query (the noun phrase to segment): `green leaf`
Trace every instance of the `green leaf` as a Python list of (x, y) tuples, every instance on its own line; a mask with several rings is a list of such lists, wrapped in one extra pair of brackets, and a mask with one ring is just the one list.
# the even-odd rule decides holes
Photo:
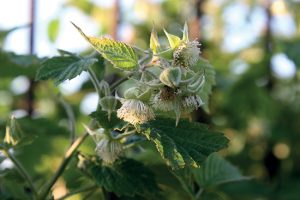
[(195, 179), (199, 186), (205, 188), (212, 186), (215, 186), (220, 184), (229, 182), (238, 181), (249, 180), (250, 178), (251, 177), (246, 177), (242, 175), (238, 169), (230, 163), (220, 156), (218, 154), (214, 153), (208, 157), (203, 166), (202, 166), (198, 169), (196, 169), (192, 172), (194, 172)]
[(181, 42), (181, 39), (177, 36), (170, 34), (165, 30), (164, 31), (167, 37), (171, 48), (175, 48), (179, 46)]
[(209, 112), (209, 96), (211, 95), (212, 91), (212, 87), (216, 84), (215, 75), (215, 71), (213, 67), (205, 60), (201, 58), (200, 58), (196, 65), (194, 66), (193, 67), (196, 72), (201, 71), (205, 73), (205, 82), (202, 88), (198, 93), (204, 103), (203, 108), (206, 112)]
[(48, 26), (48, 36), (51, 42), (55, 42), (56, 39), (58, 35), (59, 31), (60, 23), (59, 19), (55, 19), (51, 21), (50, 22)]
[(74, 78), (82, 73), (82, 71), (87, 71), (89, 67), (93, 65), (98, 60), (94, 58), (80, 58), (76, 56), (57, 56), (59, 57), (54, 57), (49, 59), (42, 63), (42, 65), (39, 69), (36, 75), (36, 80), (45, 80), (52, 79), (54, 80), (56, 85), (60, 84), (61, 83), (66, 80), (70, 80)]
[(122, 42), (111, 40), (113, 39), (103, 38), (99, 38), (86, 36), (83, 32), (79, 27), (72, 23), (79, 32), (103, 57), (112, 63), (115, 67), (126, 70), (132, 70), (138, 67), (138, 58), (132, 47)]
[(112, 165), (102, 166), (97, 165), (92, 168), (91, 172), (95, 179), (98, 184), (106, 189), (107, 191), (112, 192), (119, 196), (131, 196), (140, 195), (148, 198), (149, 199), (158, 199), (160, 190), (155, 180), (153, 173), (141, 163), (136, 161), (132, 159), (125, 159), (125, 158), (116, 162)]
[(169, 165), (176, 169), (181, 168), (188, 166), (198, 167), (211, 153), (218, 151), (223, 148), (227, 147), (228, 139), (221, 133), (209, 130), (208, 130), (207, 126), (202, 124), (193, 122), (189, 122), (185, 120), (180, 121), (177, 127), (175, 127), (175, 122), (173, 119), (163, 118), (159, 118), (155, 120), (143, 125), (141, 131), (147, 138), (155, 144), (157, 149), (160, 153), (163, 159), (165, 159)]
[(155, 54), (159, 52), (160, 45), (159, 43), (157, 34), (155, 30), (153, 28), (152, 30), (150, 40), (150, 48), (153, 52)]
[(97, 110), (97, 111), (91, 113), (90, 116), (98, 122), (100, 126), (106, 129), (111, 129), (117, 126), (121, 123), (125, 123), (115, 115), (117, 114), (115, 113), (111, 113), (111, 115), (110, 120), (109, 120), (107, 112), (101, 110)]
[(34, 78), (34, 77), (36, 70), (40, 64), (40, 62), (44, 59), (40, 59), (34, 55), (18, 55), (11, 52), (7, 52), (3, 51), (0, 50), (0, 64), (1, 62), (0, 70), (1, 78), (11, 77), (15, 77), (19, 75), (25, 75), (29, 77), (30, 78)]

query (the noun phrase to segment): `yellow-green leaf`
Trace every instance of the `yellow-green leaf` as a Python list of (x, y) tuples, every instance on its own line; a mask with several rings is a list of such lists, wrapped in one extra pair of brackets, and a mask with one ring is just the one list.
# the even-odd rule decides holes
[(165, 29), (164, 31), (167, 37), (171, 48), (175, 48), (179, 46), (181, 42), (181, 39), (179, 37), (172, 34), (169, 34)]
[(112, 63), (115, 67), (127, 70), (131, 70), (135, 69), (138, 65), (138, 58), (132, 47), (122, 42), (121, 42), (106, 38), (99, 38), (86, 36), (80, 28), (73, 23), (72, 23), (79, 32), (103, 57)]
[(182, 41), (186, 42), (189, 41), (188, 30), (188, 26), (186, 22), (185, 23), (183, 31), (183, 34)]
[(158, 53), (160, 46), (158, 39), (158, 37), (156, 31), (153, 29), (151, 33), (150, 42), (150, 47), (154, 54), (155, 52), (155, 54)]

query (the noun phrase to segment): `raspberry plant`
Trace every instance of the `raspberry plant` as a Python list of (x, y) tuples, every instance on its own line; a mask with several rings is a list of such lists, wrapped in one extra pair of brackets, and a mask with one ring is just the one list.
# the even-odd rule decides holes
[[(188, 26), (184, 25), (182, 38), (164, 31), (169, 43), (166, 47), (161, 44), (154, 29), (151, 34), (149, 49), (145, 50), (108, 38), (99, 38), (87, 36), (79, 27), (73, 24), (86, 41), (107, 61), (106, 68), (118, 68), (123, 77), (113, 83), (108, 83), (105, 76), (100, 76), (93, 70), (98, 67), (99, 55), (95, 54), (84, 56), (65, 51), (59, 50), (60, 55), (44, 60), (38, 70), (36, 76), (36, 80), (53, 80), (56, 85), (76, 77), (84, 71), (88, 72), (92, 83), (99, 97), (97, 110), (90, 114), (91, 121), (89, 125), (84, 125), (86, 132), (77, 138), (71, 137), (71, 145), (67, 151), (61, 164), (52, 178), (41, 185), (38, 181), (34, 181), (14, 156), (12, 151), (25, 145), (27, 140), (16, 119), (12, 117), (7, 124), (5, 137), (1, 145), (1, 150), (7, 158), (11, 159), (22, 176), (27, 182), (30, 192), (26, 198), (35, 199), (46, 199), (53, 198), (51, 190), (72, 160), (77, 157), (77, 167), (89, 184), (70, 192), (59, 199), (64, 199), (75, 194), (98, 190), (97, 199), (113, 199), (112, 197), (123, 199), (170, 199), (166, 188), (170, 187), (175, 180), (176, 189), (184, 192), (185, 199), (200, 199), (207, 189), (209, 190), (218, 184), (247, 179), (233, 166), (223, 158), (215, 153), (228, 146), (228, 139), (221, 133), (210, 129), (207, 125), (192, 121), (191, 113), (201, 107), (208, 112), (208, 98), (215, 83), (215, 73), (213, 67), (204, 59), (200, 55), (200, 45), (198, 41), (191, 41), (188, 36)], [(147, 159), (142, 160), (138, 158), (147, 148), (156, 151), (161, 158), (157, 158), (166, 171), (167, 176), (171, 177), (171, 181), (163, 181), (159, 176), (160, 170), (148, 164)], [(88, 136), (94, 140), (95, 151), (93, 155), (84, 154), (78, 149)], [(60, 99), (66, 109), (71, 110), (61, 95)], [(70, 133), (74, 132), (73, 122), (71, 121)]]

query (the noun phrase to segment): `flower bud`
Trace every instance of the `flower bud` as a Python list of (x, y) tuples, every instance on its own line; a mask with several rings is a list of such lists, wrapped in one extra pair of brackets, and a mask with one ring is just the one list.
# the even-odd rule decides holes
[(95, 150), (100, 158), (106, 163), (112, 163), (119, 157), (123, 150), (123, 147), (121, 143), (117, 140), (112, 140), (105, 138), (104, 138), (98, 142)]
[(137, 99), (138, 97), (139, 89), (136, 87), (132, 87), (128, 89), (124, 92), (124, 95), (125, 99)]
[(108, 96), (101, 98), (99, 101), (99, 103), (103, 111), (105, 111), (108, 113), (108, 117), (110, 120), (111, 114), (114, 110), (115, 111), (117, 104), (117, 99), (113, 96)]
[(146, 104), (139, 100), (135, 99), (127, 99), (122, 102), (123, 104), (121, 108), (117, 110), (117, 116), (121, 119), (130, 123), (134, 125), (141, 124), (142, 124), (155, 118), (155, 116), (153, 110)]
[(167, 68), (161, 73), (159, 78), (161, 82), (170, 87), (175, 88), (173, 87), (178, 87), (181, 80), (182, 75), (181, 70), (179, 67), (174, 67), (176, 68), (171, 67), (169, 68)]
[(198, 46), (200, 45), (199, 42), (195, 41), (191, 42), (187, 42), (181, 45), (175, 50), (173, 54), (174, 62), (175, 65), (187, 68), (191, 66), (195, 65), (199, 58), (200, 52), (200, 50)]

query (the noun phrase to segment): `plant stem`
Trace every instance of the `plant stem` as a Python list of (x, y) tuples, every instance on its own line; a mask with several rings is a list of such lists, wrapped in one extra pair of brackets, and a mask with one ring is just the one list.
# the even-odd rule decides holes
[(57, 180), (61, 175), (64, 171), (66, 167), (70, 161), (74, 154), (78, 148), (84, 141), (87, 138), (88, 134), (89, 133), (85, 133), (82, 135), (74, 141), (74, 142), (65, 153), (64, 158), (60, 165), (58, 169), (46, 186), (42, 188), (42, 190), (40, 193), (39, 199), (43, 200), (46, 199), (47, 196), (52, 187), (56, 182)]
[(67, 194), (62, 197), (61, 197), (57, 200), (62, 200), (74, 195), (78, 194), (79, 193), (86, 192), (97, 188), (99, 186), (95, 185), (91, 185), (93, 186), (88, 186), (80, 188), (70, 192), (70, 193)]
[(119, 135), (116, 137), (114, 138), (117, 139), (122, 139), (122, 138), (130, 136), (136, 133), (136, 130), (131, 130), (133, 131), (129, 131)]
[(144, 50), (136, 46), (132, 46), (134, 49), (145, 54), (149, 54), (152, 53), (146, 50)]
[(129, 79), (133, 74), (134, 73), (131, 73), (127, 75), (127, 76), (120, 79), (113, 83), (110, 88), (111, 92), (112, 92), (122, 83)]
[(33, 193), (34, 197), (34, 199), (37, 199), (37, 191), (31, 178), (29, 174), (23, 166), (17, 159), (18, 158), (15, 158), (13, 154), (8, 151), (10, 150), (4, 150), (4, 154), (13, 162), (16, 168), (22, 177), (28, 182), (29, 186)]
[(196, 194), (195, 196), (196, 200), (200, 199), (201, 196), (204, 190), (203, 188), (200, 188)]
[(70, 133), (70, 144), (72, 145), (75, 139), (76, 132), (75, 125), (75, 116), (73, 111), (71, 107), (65, 100), (60, 93), (58, 96), (58, 100), (59, 102), (65, 110), (68, 117)]
[(96, 91), (98, 94), (99, 98), (101, 98), (101, 89), (100, 84), (96, 75), (92, 69), (90, 68), (88, 68), (88, 72), (90, 76), (92, 82)]

